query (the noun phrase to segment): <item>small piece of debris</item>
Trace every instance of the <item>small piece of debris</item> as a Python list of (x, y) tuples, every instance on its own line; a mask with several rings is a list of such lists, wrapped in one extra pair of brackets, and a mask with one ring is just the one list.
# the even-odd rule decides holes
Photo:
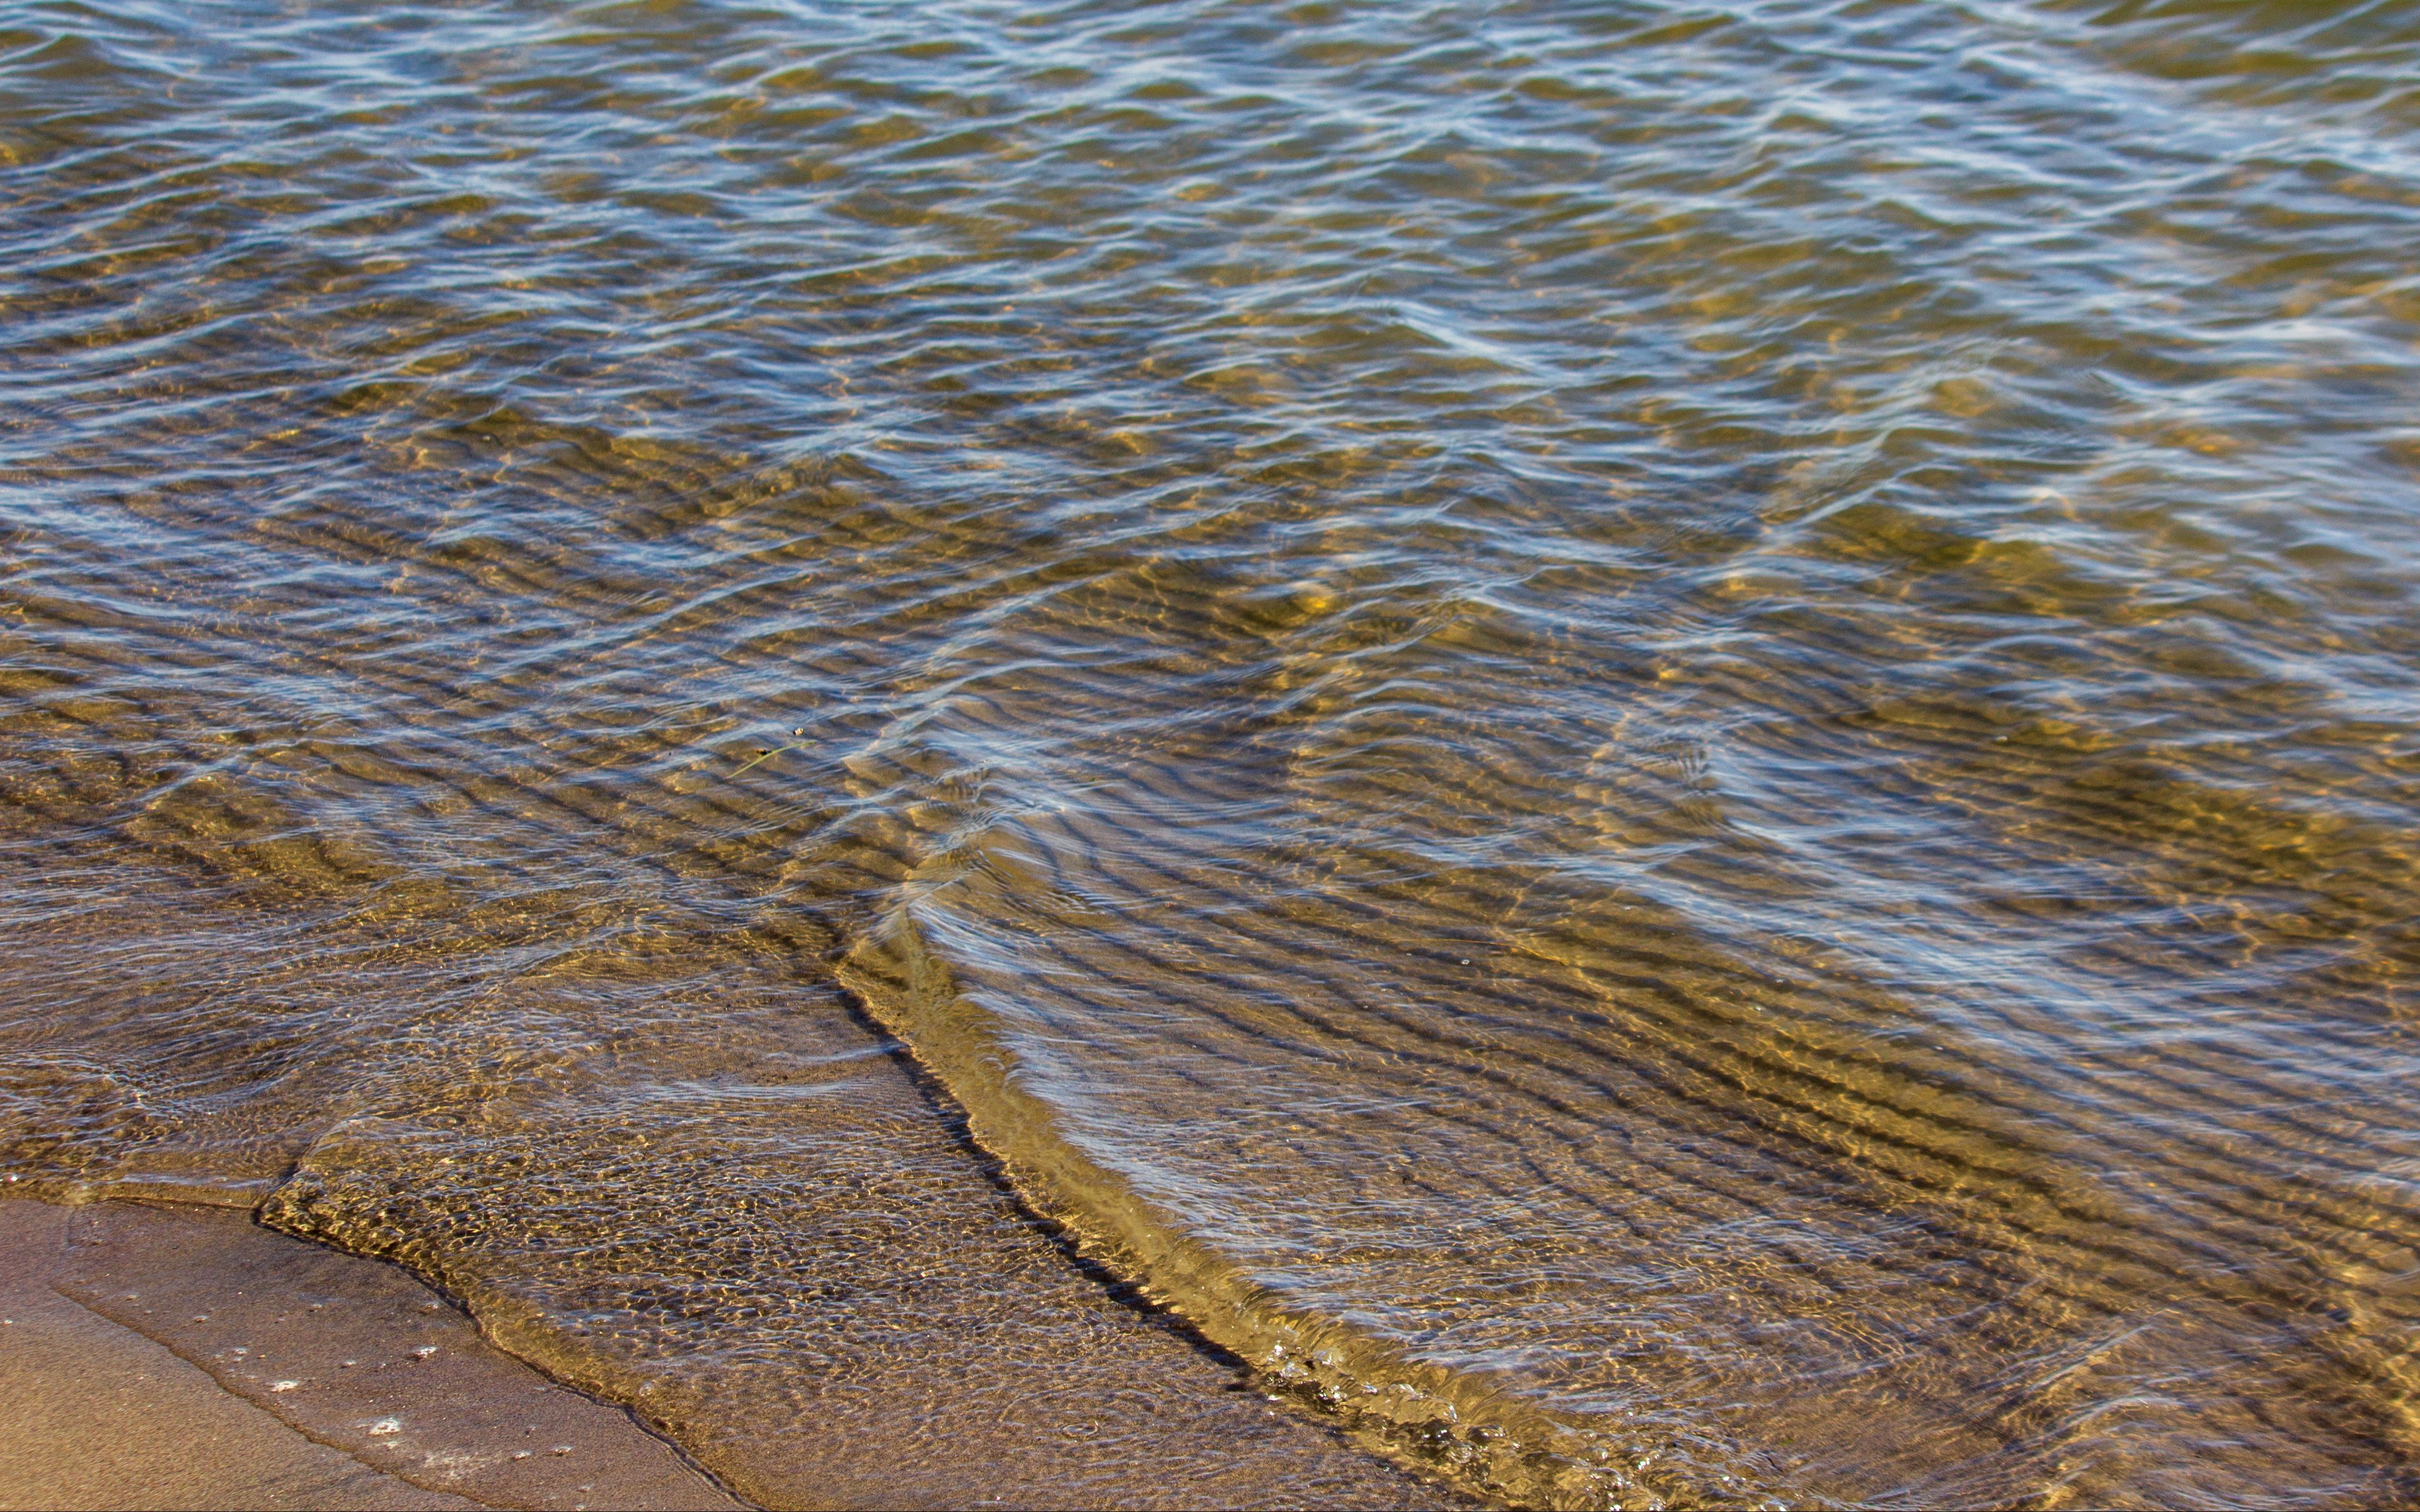
[(301, 1383), (296, 1381), (287, 1380), (271, 1382), (269, 1389), (273, 1393), (284, 1393), (297, 1389)]
[(371, 1436), (389, 1436), (398, 1433), (401, 1427), (399, 1420), (393, 1418), (385, 1418), (368, 1424), (367, 1430)]
[(412, 1358), (416, 1360), (427, 1360), (439, 1351), (438, 1346), (432, 1345), (425, 1345), (412, 1349), (410, 1352)]

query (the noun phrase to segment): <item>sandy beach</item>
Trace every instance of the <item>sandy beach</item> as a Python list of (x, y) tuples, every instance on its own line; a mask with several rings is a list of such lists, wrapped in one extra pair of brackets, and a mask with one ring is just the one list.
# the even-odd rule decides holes
[(74, 1207), (9, 1199), (0, 1210), (0, 1508), (725, 1508), (742, 1505), (623, 1412), (559, 1386), (483, 1341), (469, 1318), (396, 1267), (336, 1253), (259, 1229), (240, 1211), (106, 1203)]

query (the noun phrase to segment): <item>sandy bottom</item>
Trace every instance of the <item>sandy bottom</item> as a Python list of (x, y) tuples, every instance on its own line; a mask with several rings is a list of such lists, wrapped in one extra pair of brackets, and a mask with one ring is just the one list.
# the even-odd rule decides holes
[(294, 1241), (256, 1227), (240, 1211), (107, 1203), (74, 1208), (17, 1199), (0, 1203), (0, 1508), (362, 1508), (513, 1507), (722, 1508), (742, 1505), (621, 1412), (563, 1388), (484, 1342), (467, 1317), (397, 1269)]

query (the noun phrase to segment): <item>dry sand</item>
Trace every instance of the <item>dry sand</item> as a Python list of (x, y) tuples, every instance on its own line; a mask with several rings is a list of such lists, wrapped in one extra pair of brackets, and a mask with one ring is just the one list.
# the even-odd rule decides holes
[(78, 1207), (0, 1200), (0, 1508), (365, 1508), (504, 1507), (726, 1508), (741, 1505), (622, 1412), (560, 1387), (484, 1342), (469, 1319), (398, 1269), (297, 1242), (255, 1227), (241, 1211), (105, 1203)]

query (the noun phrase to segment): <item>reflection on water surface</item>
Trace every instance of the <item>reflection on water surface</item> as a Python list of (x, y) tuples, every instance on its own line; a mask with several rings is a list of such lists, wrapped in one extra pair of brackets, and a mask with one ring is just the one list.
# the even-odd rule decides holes
[(641, 1411), (760, 1499), (963, 1500), (976, 1485), (1134, 1504), (1445, 1497), (1229, 1386), (1228, 1366), (1118, 1299), (1132, 1285), (1371, 1448), (1479, 1495), (1532, 1504), (2347, 1504), (2420, 1497), (2420, 1134), (2412, 1105), (2420, 686), (2420, 16), (2394, 3), (1485, 5), (196, 4), (34, 0), (0, 17), (0, 1151), (39, 1188), (256, 1201), (278, 1227), (420, 1267), (525, 1353)]

